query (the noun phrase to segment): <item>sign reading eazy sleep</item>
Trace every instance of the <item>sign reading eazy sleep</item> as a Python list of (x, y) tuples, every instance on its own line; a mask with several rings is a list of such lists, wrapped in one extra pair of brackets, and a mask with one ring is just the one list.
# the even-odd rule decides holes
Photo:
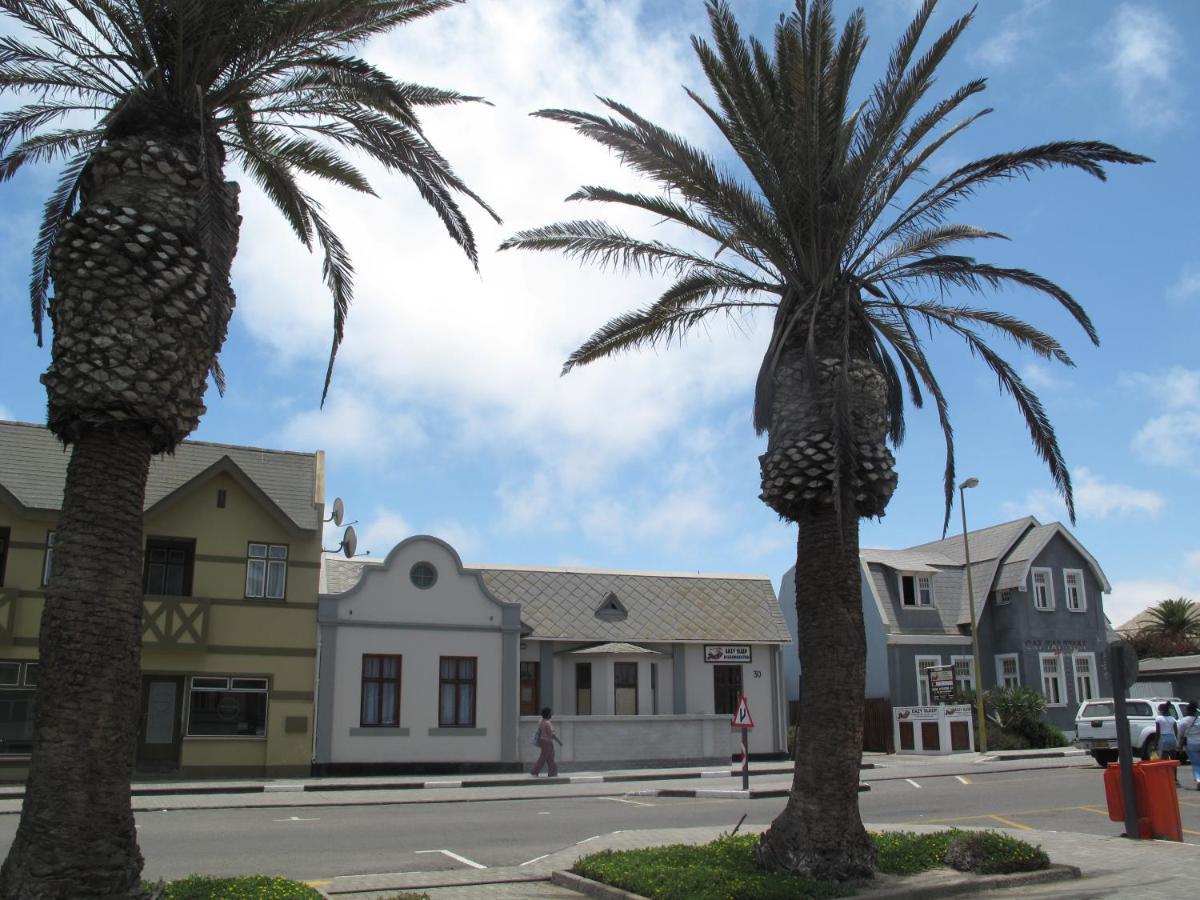
[(752, 662), (750, 645), (719, 645), (705, 644), (704, 649), (704, 659), (706, 663), (748, 663)]

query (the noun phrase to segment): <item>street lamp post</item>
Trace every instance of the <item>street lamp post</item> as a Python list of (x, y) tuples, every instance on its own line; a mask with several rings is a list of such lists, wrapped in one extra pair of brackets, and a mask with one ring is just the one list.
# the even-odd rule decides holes
[(960, 498), (960, 505), (962, 513), (964, 549), (971, 627), (973, 655), (975, 698), (979, 737), (979, 752), (986, 753), (988, 748), (986, 730), (986, 720), (983, 697), (982, 676), (978, 635), (978, 622), (976, 616), (976, 608), (974, 596), (965, 504), (965, 490), (976, 487), (979, 482), (977, 478), (971, 477), (959, 484)]

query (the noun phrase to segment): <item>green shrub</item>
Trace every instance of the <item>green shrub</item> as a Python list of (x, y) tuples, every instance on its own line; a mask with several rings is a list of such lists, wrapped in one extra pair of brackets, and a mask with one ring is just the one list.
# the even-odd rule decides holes
[(896, 875), (909, 875), (941, 867), (946, 850), (953, 839), (959, 832), (954, 830), (926, 834), (898, 831), (872, 833), (871, 837), (877, 851), (877, 868), (881, 873)]
[(1003, 728), (1029, 737), (1028, 730), (1042, 724), (1042, 720), (1045, 710), (1045, 698), (1040, 692), (1026, 687), (995, 687), (985, 692), (985, 703), (991, 714)]
[(193, 875), (155, 887), (147, 886), (152, 897), (160, 897), (164, 900), (320, 900), (322, 894), (302, 883), (281, 877), (257, 875), (224, 878), (200, 875)]
[(1040, 870), (1049, 867), (1049, 858), (1041, 848), (1004, 834), (992, 831), (980, 832), (961, 832), (951, 840), (943, 856), (944, 863), (960, 871), (967, 871), (979, 874), (1002, 874)]
[(1000, 727), (990, 722), (987, 731), (988, 747), (989, 751), (998, 751), (1028, 749), (1030, 745), (1028, 738), (1024, 736)]
[(853, 890), (846, 886), (814, 881), (768, 872), (755, 865), (752, 851), (758, 840), (758, 835), (725, 836), (705, 846), (678, 845), (627, 851), (604, 851), (576, 861), (573, 871), (581, 876), (657, 900), (783, 900), (787, 898), (832, 898), (852, 895)]

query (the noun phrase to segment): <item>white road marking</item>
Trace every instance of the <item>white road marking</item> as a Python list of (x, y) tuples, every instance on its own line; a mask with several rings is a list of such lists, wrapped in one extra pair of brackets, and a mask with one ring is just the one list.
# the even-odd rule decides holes
[(600, 837), (600, 835), (596, 835), (579, 841), (576, 845), (578, 845), (589, 842), (596, 839)]
[(912, 779), (904, 779), (915, 788), (921, 788), (921, 785)]
[(479, 869), (485, 869), (487, 866), (477, 863), (451, 851), (446, 849), (437, 849), (433, 850), (414, 851), (417, 854), (441, 853), (446, 856), (469, 866)]
[(618, 802), (647, 807), (653, 807), (655, 804), (615, 797), (598, 797), (594, 799), (614, 801), (612, 802)]
[(523, 866), (528, 865), (539, 861), (548, 857), (550, 855), (549, 853), (521, 863), (518, 865)]
[(272, 820), (275, 822), (298, 822), (319, 821), (319, 818), (304, 818), (294, 816), (284, 819), (280, 819)]
[(548, 811), (540, 811), (536, 814), (541, 815), (549, 815), (552, 814)]
[(956, 780), (965, 785), (969, 785), (972, 783), (968, 779), (962, 776), (955, 776)]

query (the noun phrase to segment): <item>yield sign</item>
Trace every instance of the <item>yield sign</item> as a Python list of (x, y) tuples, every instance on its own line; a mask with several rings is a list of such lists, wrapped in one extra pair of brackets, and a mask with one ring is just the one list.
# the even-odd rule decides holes
[(733, 717), (731, 724), (732, 727), (747, 728), (753, 728), (754, 725), (746, 698), (744, 693), (740, 693), (738, 705)]

